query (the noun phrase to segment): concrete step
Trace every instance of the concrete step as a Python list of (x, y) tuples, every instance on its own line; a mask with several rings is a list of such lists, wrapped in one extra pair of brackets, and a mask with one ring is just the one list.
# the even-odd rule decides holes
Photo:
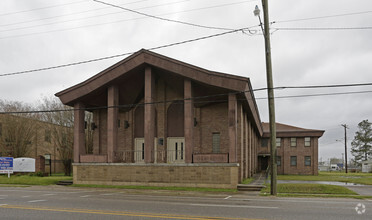
[(71, 180), (64, 180), (60, 181), (56, 184), (59, 185), (72, 185), (73, 183), (73, 181)]
[(267, 187), (263, 185), (252, 185), (238, 184), (237, 189), (239, 191), (261, 191), (261, 189)]

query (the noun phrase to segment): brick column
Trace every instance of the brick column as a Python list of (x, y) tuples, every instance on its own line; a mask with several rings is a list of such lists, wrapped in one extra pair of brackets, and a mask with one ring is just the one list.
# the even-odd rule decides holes
[(236, 155), (237, 137), (237, 102), (236, 95), (234, 94), (229, 94), (228, 97), (228, 124), (229, 144), (229, 162), (232, 163), (236, 163), (237, 161)]
[(119, 96), (118, 87), (116, 86), (110, 86), (108, 89), (108, 99), (107, 120), (107, 159), (109, 163), (115, 162), (114, 154), (117, 148), (118, 140), (117, 141), (118, 133), (118, 108), (112, 106), (117, 106), (119, 103)]
[(155, 127), (155, 108), (154, 104), (152, 104), (155, 100), (155, 80), (154, 75), (152, 72), (151, 67), (146, 67), (145, 72), (145, 97), (144, 102), (145, 100), (144, 123), (144, 133), (145, 155), (145, 163), (152, 163), (153, 161), (152, 153), (153, 153), (154, 149)]
[(85, 154), (85, 114), (84, 107), (85, 109), (85, 105), (79, 102), (74, 105), (74, 162), (79, 164), (80, 160), (80, 155)]
[(193, 100), (191, 100), (192, 96), (192, 85), (191, 80), (185, 78), (184, 83), (184, 127), (185, 147), (185, 162), (187, 163), (191, 163), (192, 161), (192, 157), (194, 141), (193, 126), (194, 128)]

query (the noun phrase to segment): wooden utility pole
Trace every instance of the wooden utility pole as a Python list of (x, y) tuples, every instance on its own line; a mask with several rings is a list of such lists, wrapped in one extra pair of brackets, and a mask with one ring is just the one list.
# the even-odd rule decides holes
[(345, 172), (348, 173), (347, 157), (347, 132), (348, 126), (345, 124), (340, 125), (344, 127), (344, 136), (345, 152)]
[(271, 55), (270, 34), (269, 21), (268, 4), (268, 0), (262, 0), (263, 11), (264, 19), (264, 30), (265, 44), (266, 66), (267, 78), (268, 96), (269, 118), (270, 127), (271, 153), (270, 158), (271, 180), (271, 195), (277, 195), (277, 172), (276, 137), (276, 130), (275, 113), (274, 94), (273, 87), (272, 66)]

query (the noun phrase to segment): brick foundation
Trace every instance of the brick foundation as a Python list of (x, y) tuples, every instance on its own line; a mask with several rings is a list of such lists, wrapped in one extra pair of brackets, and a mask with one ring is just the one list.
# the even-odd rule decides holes
[(74, 184), (88, 184), (111, 185), (131, 185), (154, 186), (167, 186), (190, 187), (230, 188), (235, 189), (238, 183), (238, 164), (152, 164), (135, 164), (113, 163), (73, 163), (73, 178)]

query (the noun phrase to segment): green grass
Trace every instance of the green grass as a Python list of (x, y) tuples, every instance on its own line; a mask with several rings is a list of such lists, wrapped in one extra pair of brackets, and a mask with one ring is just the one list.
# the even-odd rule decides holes
[(343, 172), (319, 172), (319, 175), (315, 176), (311, 175), (278, 175), (278, 180), (290, 180), (311, 181), (332, 181), (343, 182), (361, 184), (368, 185), (372, 185), (372, 174), (370, 173), (347, 173), (347, 174)]
[[(353, 191), (341, 186), (328, 185), (322, 184), (278, 184), (277, 187), (277, 192), (280, 193), (291, 193), (312, 194), (333, 194), (352, 195), (359, 195)], [(265, 193), (270, 193), (270, 187), (266, 187), (268, 188), (264, 188), (261, 192)]]
[(149, 186), (145, 186), (125, 185), (100, 185), (80, 184), (73, 184), (72, 187), (83, 187), (102, 188), (106, 188), (125, 189), (132, 189), (151, 190), (162, 190), (181, 191), (188, 191), (207, 192), (237, 192), (237, 190), (235, 189), (231, 189), (211, 188), (191, 187), (167, 187)]
[[(338, 198), (355, 198), (357, 199), (372, 198), (372, 196), (361, 196), (353, 191), (342, 186), (338, 186), (321, 184), (277, 184), (277, 190), (278, 196), (283, 197), (315, 197)], [(270, 186), (269, 186), (261, 190), (261, 195), (266, 196), (270, 196)]]
[(251, 183), (254, 179), (252, 176), (251, 178), (247, 178), (242, 181), (242, 184), (247, 184)]
[(6, 175), (0, 175), (0, 184), (5, 184), (10, 185), (14, 184), (19, 185), (52, 185), (57, 183), (58, 181), (63, 180), (72, 180), (72, 177), (66, 176), (60, 176), (40, 177), (36, 176), (20, 175), (11, 175), (9, 179)]

